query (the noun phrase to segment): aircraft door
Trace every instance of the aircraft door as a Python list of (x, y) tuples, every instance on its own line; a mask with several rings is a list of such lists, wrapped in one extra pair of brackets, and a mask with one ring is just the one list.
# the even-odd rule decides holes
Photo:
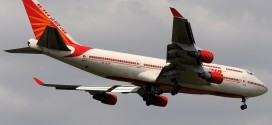
[(243, 86), (244, 86), (248, 85), (245, 83), (248, 81), (247, 77), (243, 76), (245, 77), (242, 77), (242, 81), (241, 81)]
[(142, 68), (143, 64), (142, 63), (139, 59), (136, 59), (136, 62), (137, 68)]
[(89, 68), (88, 64), (87, 60), (88, 62), (88, 55), (85, 54), (80, 57), (81, 58), (81, 62), (80, 63), (85, 69)]

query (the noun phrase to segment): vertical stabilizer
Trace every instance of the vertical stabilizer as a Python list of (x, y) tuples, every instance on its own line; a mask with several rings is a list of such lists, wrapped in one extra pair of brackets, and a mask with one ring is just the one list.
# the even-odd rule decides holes
[(35, 36), (37, 40), (39, 40), (43, 34), (43, 33), (47, 26), (53, 27), (57, 29), (66, 45), (70, 45), (73, 44), (77, 44), (64, 29), (43, 7), (42, 5), (37, 2), (39, 1), (33, 0), (23, 0), (23, 3), (24, 5), (29, 19)]

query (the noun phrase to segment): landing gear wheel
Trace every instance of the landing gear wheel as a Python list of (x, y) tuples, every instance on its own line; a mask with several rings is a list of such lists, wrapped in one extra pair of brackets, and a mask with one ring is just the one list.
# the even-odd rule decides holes
[(242, 109), (240, 110), (244, 110), (247, 109), (246, 100), (246, 98), (244, 97), (242, 97), (243, 106), (242, 104), (240, 108)]
[(148, 100), (147, 99), (144, 95), (143, 100), (144, 101)]
[(177, 94), (178, 94), (178, 90), (176, 89), (175, 89), (171, 91), (171, 95), (173, 95), (173, 96)]
[(155, 94), (159, 95), (163, 94), (163, 91), (159, 91), (159, 92)]
[(152, 85), (148, 86), (144, 89), (142, 94), (139, 94), (142, 96), (143, 100), (144, 101), (145, 101), (147, 106), (154, 105), (155, 101), (155, 96), (158, 95), (162, 94), (164, 91), (162, 91), (158, 85)]
[(151, 102), (150, 101), (146, 101), (146, 105), (149, 106), (151, 105)]
[(143, 97), (144, 102), (145, 101), (147, 106), (149, 106), (153, 104), (154, 100), (154, 95), (152, 94), (144, 94)]
[(171, 90), (171, 95), (173, 95), (173, 96), (177, 94), (178, 94), (178, 93), (181, 88), (179, 85), (175, 84), (172, 91)]
[(247, 105), (245, 104), (243, 105), (241, 105), (241, 110), (243, 110), (247, 109)]

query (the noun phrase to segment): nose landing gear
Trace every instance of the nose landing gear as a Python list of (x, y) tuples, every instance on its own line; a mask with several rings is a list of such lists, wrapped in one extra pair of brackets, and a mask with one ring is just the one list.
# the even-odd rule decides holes
[(242, 98), (243, 105), (241, 105), (241, 110), (243, 110), (247, 109), (246, 100), (246, 99), (247, 98), (243, 97)]

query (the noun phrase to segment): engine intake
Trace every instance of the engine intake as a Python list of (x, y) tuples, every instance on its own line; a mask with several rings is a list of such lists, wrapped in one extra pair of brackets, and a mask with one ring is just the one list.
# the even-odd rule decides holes
[(100, 94), (97, 94), (93, 95), (93, 99), (100, 101), (102, 103), (110, 105), (115, 105), (117, 101), (117, 96), (113, 94), (109, 93), (104, 93)]
[(223, 74), (216, 72), (204, 72), (206, 73), (201, 73), (200, 76), (201, 77), (205, 79), (209, 82), (211, 82), (217, 84), (221, 84), (222, 83), (224, 78), (223, 79)]

